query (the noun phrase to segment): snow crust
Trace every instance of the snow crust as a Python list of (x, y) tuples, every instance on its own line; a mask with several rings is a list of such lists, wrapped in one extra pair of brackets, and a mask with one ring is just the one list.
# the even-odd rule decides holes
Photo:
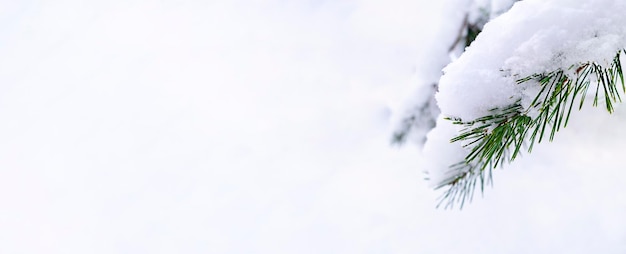
[[(623, 10), (626, 5), (625, 1), (603, 0), (554, 0), (550, 1), (528, 0), (516, 3), (510, 11), (486, 24), (484, 30), (460, 58), (447, 66), (441, 79), (439, 92), (436, 97), (443, 116), (458, 118), (468, 121), (490, 114), (489, 110), (496, 108), (503, 108), (520, 101), (526, 108), (535, 97), (539, 89), (538, 84), (517, 84), (516, 80), (535, 74), (561, 70), (570, 71), (565, 74), (573, 75), (571, 67), (588, 62), (595, 62), (604, 66), (609, 65), (616, 53), (626, 45), (626, 17), (619, 10)], [(426, 144), (425, 151), (434, 158), (444, 157), (444, 161), (432, 161), (433, 167), (429, 172), (434, 185), (447, 176), (447, 169), (456, 159), (464, 157), (468, 150), (458, 149), (459, 144), (431, 144)], [(458, 134), (458, 127), (452, 127), (450, 121), (440, 119), (435, 130), (430, 133), (428, 139), (445, 142)], [(438, 153), (448, 155), (441, 157)]]

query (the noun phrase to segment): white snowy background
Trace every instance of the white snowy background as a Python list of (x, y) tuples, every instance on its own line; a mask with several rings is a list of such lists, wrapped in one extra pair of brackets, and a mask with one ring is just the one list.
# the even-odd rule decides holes
[(558, 135), (554, 143), (541, 145), (505, 170), (495, 172), (495, 186), (462, 210), (434, 209), (439, 192), (428, 189), (420, 166), (426, 159), (411, 144), (401, 148), (389, 146), (393, 112), (411, 93), (422, 69), (439, 64), (427, 58), (443, 30), (455, 28), (441, 13), (456, 1), (354, 0), (336, 1), (314, 0), (152, 1), (0, 0), (0, 253), (497, 253), (626, 253), (626, 176), (622, 143), (625, 139), (626, 111), (622, 107), (612, 116), (591, 107), (576, 115), (572, 125)]

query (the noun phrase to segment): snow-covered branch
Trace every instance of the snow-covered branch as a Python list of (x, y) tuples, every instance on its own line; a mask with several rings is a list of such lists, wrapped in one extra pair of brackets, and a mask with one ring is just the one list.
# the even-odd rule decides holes
[(528, 151), (547, 134), (552, 140), (559, 129), (566, 126), (574, 105), (580, 108), (588, 94), (594, 98), (594, 105), (604, 104), (609, 112), (613, 111), (613, 104), (620, 101), (624, 91), (621, 57), (626, 43), (626, 17), (615, 10), (625, 9), (626, 3), (612, 0), (554, 0), (550, 1), (529, 0), (518, 3), (508, 12), (486, 24), (484, 30), (462, 56), (444, 69), (445, 73), (439, 84), (439, 91), (436, 97), (443, 116), (437, 120), (437, 127), (429, 134), (425, 152), (431, 159), (428, 176), (435, 188), (448, 187), (442, 200), (448, 204), (462, 203), (469, 198), (478, 182), (482, 189), (491, 180), (491, 169), (515, 159), (527, 144)]

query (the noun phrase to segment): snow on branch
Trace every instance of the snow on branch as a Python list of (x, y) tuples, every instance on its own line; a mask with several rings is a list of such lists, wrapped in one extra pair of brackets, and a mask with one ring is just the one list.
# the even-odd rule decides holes
[(460, 58), (445, 68), (437, 98), (442, 114), (425, 147), (425, 153), (432, 159), (427, 174), (434, 188), (447, 188), (439, 202), (449, 208), (457, 203), (462, 207), (466, 201), (470, 201), (477, 186), (483, 191), (485, 186), (492, 183), (492, 169), (512, 161), (524, 150), (531, 152), (534, 144), (539, 143), (547, 137), (551, 141), (560, 129), (566, 127), (574, 107), (581, 108), (587, 96), (593, 97), (593, 106), (603, 104), (608, 112), (613, 112), (615, 103), (621, 102), (622, 95), (626, 94), (621, 58), (626, 52), (626, 17), (614, 11), (626, 7), (622, 1), (600, 0), (554, 0), (550, 1), (528, 0), (518, 3), (507, 13), (487, 24), (484, 31)]

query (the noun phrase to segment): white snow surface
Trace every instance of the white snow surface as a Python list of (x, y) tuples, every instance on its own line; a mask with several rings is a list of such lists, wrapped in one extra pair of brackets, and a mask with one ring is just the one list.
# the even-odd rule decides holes
[[(540, 73), (546, 73), (557, 70), (565, 70), (567, 74), (574, 78), (575, 67), (583, 63), (594, 62), (607, 67), (611, 64), (617, 52), (626, 47), (626, 17), (617, 11), (626, 8), (626, 2), (611, 0), (553, 0), (549, 1), (537, 0), (525, 0), (515, 4), (511, 10), (488, 23), (483, 31), (461, 57), (444, 68), (445, 73), (440, 80), (439, 92), (436, 97), (443, 116), (458, 118), (468, 121), (491, 114), (490, 110), (497, 108), (505, 108), (519, 101), (527, 108), (540, 90), (539, 84), (530, 82), (518, 85), (516, 80)], [(432, 157), (442, 157), (442, 161), (432, 162), (428, 170), (435, 185), (449, 176), (448, 166), (457, 162), (468, 154), (470, 148), (462, 149), (456, 148), (462, 143), (448, 144), (426, 144), (427, 154)], [(442, 119), (437, 124), (441, 129), (429, 133), (429, 138), (445, 142), (458, 134), (462, 126), (452, 127), (450, 122)]]
[(611, 116), (586, 108), (552, 144), (540, 145), (534, 153), (503, 171), (495, 174), (495, 187), (461, 211), (434, 209), (436, 193), (427, 187), (422, 171), (428, 159), (411, 147), (396, 149), (388, 145), (390, 113), (414, 82), (418, 59), (438, 28), (446, 27), (440, 9), (456, 1), (443, 1), (436, 7), (429, 1), (243, 1), (109, 1), (0, 1), (0, 230), (0, 253), (396, 253), (626, 253), (626, 200), (622, 195), (626, 181), (622, 161), (626, 111), (621, 107)]
[[(495, 19), (486, 25), (484, 30), (462, 56), (444, 69), (445, 74), (440, 81), (440, 91), (436, 97), (443, 114), (469, 120), (486, 115), (490, 109), (506, 107), (525, 96), (522, 87), (514, 82), (518, 79), (539, 73), (544, 73), (560, 69), (567, 70), (574, 65), (587, 62), (595, 62), (606, 65), (611, 63), (617, 51), (623, 49), (626, 44), (626, 17), (615, 11), (626, 7), (626, 2), (610, 0), (543, 1), (535, 0), (520, 1), (507, 13)], [(533, 93), (526, 96), (534, 97)]]

